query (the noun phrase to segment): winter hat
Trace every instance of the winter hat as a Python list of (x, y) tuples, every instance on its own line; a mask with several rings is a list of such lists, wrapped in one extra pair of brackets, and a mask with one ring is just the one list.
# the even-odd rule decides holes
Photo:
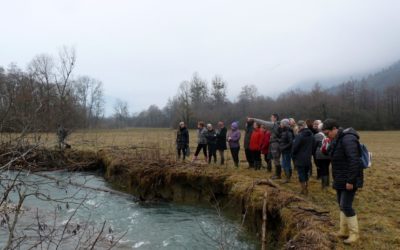
[(287, 118), (283, 119), (282, 119), (280, 123), (281, 123), (281, 125), (285, 127), (289, 127), (290, 122), (289, 119), (285, 119)]
[(239, 126), (238, 122), (233, 122), (231, 125), (232, 128), (234, 129), (238, 129), (239, 127)]

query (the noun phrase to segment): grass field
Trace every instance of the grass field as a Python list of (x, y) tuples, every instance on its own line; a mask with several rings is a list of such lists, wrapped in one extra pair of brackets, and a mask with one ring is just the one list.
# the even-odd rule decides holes
[[(347, 249), (400, 249), (400, 143), (400, 131), (398, 132), (361, 132), (361, 139), (363, 143), (367, 144), (374, 157), (372, 169), (365, 171), (365, 187), (358, 192), (354, 206), (359, 217), (361, 236), (361, 242)], [(68, 141), (73, 148), (97, 150), (103, 148), (107, 148), (158, 147), (167, 154), (175, 154), (174, 145), (175, 131), (168, 129), (120, 129), (122, 130), (92, 131), (77, 131), (72, 134)], [(334, 190), (321, 191), (319, 181), (311, 177), (310, 192), (308, 199), (322, 208), (328, 210), (335, 222), (338, 222), (339, 213)], [(258, 171), (248, 170), (244, 158), (244, 153), (242, 149), (241, 156), (241, 165), (239, 171), (244, 174), (256, 178), (265, 178), (270, 176), (265, 170)], [(299, 192), (299, 187), (296, 174), (291, 182), (283, 187), (294, 192)], [(50, 134), (43, 134), (42, 138), (48, 146), (55, 146), (55, 137)], [(196, 132), (191, 130), (191, 141), (190, 145), (193, 153), (196, 146)], [(230, 155), (227, 151), (226, 156), (228, 160), (225, 167), (233, 168)], [(340, 244), (339, 244), (339, 248), (347, 248)]]

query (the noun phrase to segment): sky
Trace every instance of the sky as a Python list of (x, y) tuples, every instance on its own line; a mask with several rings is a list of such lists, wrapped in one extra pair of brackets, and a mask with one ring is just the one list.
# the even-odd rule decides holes
[(252, 84), (258, 88), (260, 94), (274, 96), (283, 91), (304, 84), (319, 81), (323, 84), (333, 79), (344, 79), (377, 71), (400, 59), (400, 0), (336, 0), (332, 1), (310, 0), (294, 1), (284, 0), (268, 1), (204, 0), (200, 1), (188, 0), (16, 0), (0, 0), (0, 65), (6, 67), (12, 62), (23, 69), (36, 54), (47, 53), (56, 55), (61, 46), (73, 46), (78, 54), (75, 75), (88, 75), (103, 81), (107, 101), (106, 110), (110, 116), (117, 98), (128, 102), (130, 112), (138, 112), (153, 104), (163, 107), (169, 98), (174, 96), (180, 83), (191, 78), (195, 71), (210, 83), (211, 78), (218, 73), (228, 84), (228, 95), (233, 101), (243, 85)]

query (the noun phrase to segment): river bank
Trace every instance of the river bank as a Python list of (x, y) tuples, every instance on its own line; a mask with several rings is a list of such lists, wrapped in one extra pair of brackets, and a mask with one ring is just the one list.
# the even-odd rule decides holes
[[(90, 171), (99, 170), (104, 173), (104, 178), (117, 189), (134, 195), (144, 201), (159, 200), (189, 204), (200, 204), (216, 207), (224, 213), (228, 213), (241, 219), (244, 227), (252, 234), (256, 235), (269, 248), (304, 249), (335, 249), (335, 240), (330, 233), (334, 231), (333, 225), (328, 212), (323, 210), (301, 197), (291, 192), (286, 191), (277, 184), (263, 177), (255, 178), (246, 175), (232, 168), (202, 165), (203, 164), (178, 163), (173, 159), (157, 154), (157, 151), (147, 149), (143, 151), (110, 149), (97, 151), (67, 150), (63, 152), (45, 149), (36, 149), (21, 160), (14, 162), (14, 166), (22, 168), (26, 162), (35, 162), (30, 165), (33, 171), (52, 170), (66, 168), (72, 171)], [(263, 238), (263, 227), (266, 233)]]

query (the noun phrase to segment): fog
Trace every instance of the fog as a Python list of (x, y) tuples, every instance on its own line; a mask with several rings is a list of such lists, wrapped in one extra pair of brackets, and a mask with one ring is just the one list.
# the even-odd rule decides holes
[(0, 65), (6, 66), (13, 61), (23, 68), (35, 55), (43, 52), (55, 54), (62, 45), (75, 46), (77, 53), (76, 74), (90, 75), (103, 81), (107, 100), (107, 113), (112, 112), (112, 107), (116, 98), (128, 101), (131, 112), (137, 112), (153, 104), (163, 106), (169, 97), (174, 95), (179, 84), (184, 80), (190, 79), (195, 71), (208, 80), (216, 74), (221, 75), (229, 84), (229, 98), (234, 99), (244, 84), (254, 84), (262, 94), (272, 96), (295, 86), (301, 86), (318, 81), (329, 83), (377, 71), (400, 59), (400, 1), (394, 1), (254, 1), (211, 0), (195, 1), (162, 0), (132, 1), (124, 0), (112, 1), (98, 0), (28, 1), (1, 1)]

